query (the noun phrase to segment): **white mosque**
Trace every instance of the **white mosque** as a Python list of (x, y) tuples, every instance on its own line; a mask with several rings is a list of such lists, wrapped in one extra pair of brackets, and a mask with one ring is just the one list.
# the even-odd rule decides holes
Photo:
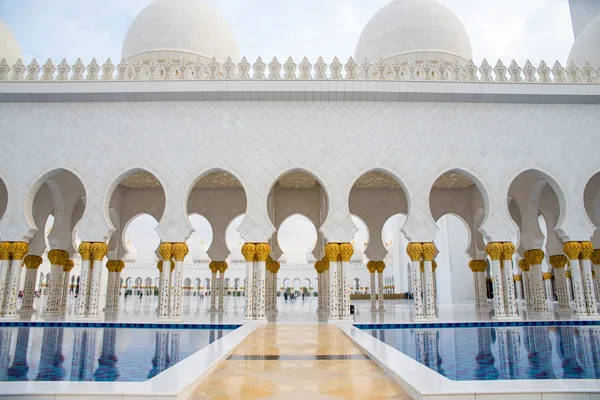
[[(600, 136), (600, 0), (569, 0), (575, 41), (568, 59), (520, 65), (510, 59), (474, 65), (470, 39), (460, 19), (436, 0), (393, 0), (375, 14), (363, 29), (353, 57), (309, 60), (245, 59), (230, 25), (214, 9), (200, 0), (155, 0), (136, 16), (123, 40), (121, 60), (24, 60), (16, 37), (0, 22), (0, 220), (0, 315), (8, 319), (33, 311), (34, 292), (47, 296), (44, 313), (60, 315), (72, 295), (77, 318), (97, 319), (103, 312), (118, 311), (120, 297), (129, 292), (158, 296), (157, 319), (180, 321), (182, 297), (206, 295), (212, 311), (221, 312), (230, 297), (244, 297), (244, 319), (263, 320), (276, 311), (275, 297), (288, 290), (318, 297), (318, 312), (332, 320), (350, 318), (350, 302), (370, 298), (372, 312), (381, 312), (389, 299), (412, 297), (412, 320), (436, 320), (438, 302), (470, 302), (481, 310), (491, 306), (495, 319), (516, 319), (518, 303), (537, 313), (547, 313), (552, 302), (574, 318), (598, 318), (598, 282), (600, 270), (600, 167), (597, 142)], [(317, 228), (317, 242), (302, 264), (287, 264), (276, 234), (287, 218), (297, 214), (304, 216)], [(125, 233), (131, 221), (143, 213), (155, 217), (161, 242), (155, 254), (142, 263)], [(190, 248), (186, 243), (193, 231), (189, 215), (204, 215), (213, 230), (213, 242)], [(229, 248), (225, 235), (233, 220), (241, 216), (237, 230), (243, 240)], [(368, 229), (369, 241), (356, 242), (357, 220)], [(47, 233), (43, 229), (50, 215), (54, 221)]]

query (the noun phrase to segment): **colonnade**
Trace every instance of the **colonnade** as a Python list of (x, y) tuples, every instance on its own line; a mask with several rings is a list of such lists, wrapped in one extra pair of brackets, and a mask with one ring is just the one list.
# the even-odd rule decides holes
[(369, 261), (367, 264), (367, 268), (370, 274), (370, 292), (371, 312), (381, 312), (385, 311), (384, 306), (384, 294), (383, 273), (386, 266), (383, 261)]
[[(433, 242), (420, 243), (416, 242), (410, 242), (407, 247), (407, 253), (411, 259), (412, 273), (413, 303), (413, 320), (430, 319), (436, 319), (436, 301), (433, 268), (433, 260), (437, 250)], [(421, 272), (421, 262), (423, 265), (423, 272)]]

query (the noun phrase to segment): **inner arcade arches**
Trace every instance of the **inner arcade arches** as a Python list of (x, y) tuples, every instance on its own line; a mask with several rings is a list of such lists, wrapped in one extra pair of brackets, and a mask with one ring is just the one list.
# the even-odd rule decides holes
[(406, 251), (409, 242), (401, 230), (405, 223), (407, 218), (406, 214), (396, 214), (387, 219), (382, 230), (382, 240), (387, 252), (386, 258), (384, 260), (386, 267), (394, 281), (394, 289), (398, 292), (410, 292), (412, 287), (411, 276), (411, 271), (406, 269), (406, 265), (410, 265), (411, 260)]
[(129, 221), (125, 225), (123, 233), (124, 242), (124, 257), (125, 261), (128, 266), (144, 267), (155, 266), (157, 261), (156, 252), (161, 240), (155, 229), (158, 225), (158, 221), (151, 215), (144, 213), (135, 216)]
[(280, 258), (282, 265), (291, 264), (307, 264), (311, 261), (314, 261), (312, 254), (317, 243), (317, 231), (312, 221), (302, 214), (297, 213), (289, 216), (282, 222), (276, 233), (277, 238), (282, 254)]
[(587, 183), (584, 190), (584, 204), (586, 213), (591, 222), (593, 223), (596, 228), (592, 237), (592, 242), (595, 248), (600, 248), (600, 226), (600, 171), (591, 177)]

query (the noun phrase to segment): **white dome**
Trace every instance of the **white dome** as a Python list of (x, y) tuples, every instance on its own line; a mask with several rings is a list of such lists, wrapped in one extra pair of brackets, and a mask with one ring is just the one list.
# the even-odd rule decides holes
[(447, 62), (451, 62), (455, 59), (465, 62), (472, 58), (472, 47), (466, 31), (463, 25), (453, 12), (435, 0), (396, 0), (386, 5), (373, 16), (364, 29), (359, 39), (355, 53), (355, 61), (360, 65), (366, 57), (372, 64), (382, 59), (389, 63), (397, 58), (402, 62), (407, 62), (411, 58), (416, 62), (422, 62), (425, 58), (433, 62), (442, 59)]
[(159, 61), (164, 61), (168, 56), (173, 60), (180, 60), (184, 55), (189, 62), (194, 62), (198, 56), (204, 57), (204, 63), (214, 57), (220, 62), (224, 62), (229, 56), (236, 63), (239, 59), (239, 48), (232, 30), (225, 20), (209, 5), (200, 0), (156, 0), (141, 11), (132, 23), (127, 32), (122, 46), (122, 57), (130, 62), (135, 61), (139, 57), (145, 62), (149, 61), (154, 57)]
[(125, 259), (126, 263), (132, 264), (136, 262), (138, 254), (137, 250), (133, 244), (128, 240), (125, 247), (126, 247), (126, 252)]
[(0, 20), (0, 60), (4, 58), (9, 66), (13, 66), (18, 59), (22, 59), (22, 52), (20, 47), (15, 37), (10, 29)]
[(193, 251), (192, 258), (193, 262), (199, 262), (197, 263), (206, 262), (210, 262), (210, 258), (207, 253), (208, 247), (205, 245), (203, 239), (200, 244), (196, 247), (195, 247)]
[(570, 52), (568, 59), (569, 64), (572, 60), (578, 68), (584, 67), (587, 61), (594, 68), (600, 67), (600, 15), (587, 25), (577, 38)]

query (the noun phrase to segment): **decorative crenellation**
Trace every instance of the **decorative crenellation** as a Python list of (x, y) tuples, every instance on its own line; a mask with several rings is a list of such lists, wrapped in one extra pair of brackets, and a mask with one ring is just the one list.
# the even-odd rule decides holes
[(389, 65), (383, 59), (373, 63), (366, 59), (359, 66), (351, 56), (344, 65), (335, 57), (329, 65), (321, 57), (312, 65), (306, 57), (297, 65), (291, 57), (283, 65), (274, 57), (267, 65), (260, 57), (251, 65), (244, 56), (236, 66), (229, 57), (223, 64), (213, 58), (206, 66), (199, 57), (194, 62), (188, 61), (185, 57), (175, 63), (170, 59), (160, 63), (154, 58), (148, 63), (144, 63), (139, 57), (134, 64), (128, 64), (124, 58), (116, 67), (109, 58), (101, 67), (94, 58), (87, 66), (79, 58), (71, 67), (65, 58), (57, 65), (49, 58), (42, 67), (35, 58), (26, 67), (20, 59), (11, 67), (4, 59), (0, 60), (0, 81), (56, 82), (77, 81), (127, 81), (178, 80), (363, 80), (398, 81), (476, 82), (516, 84), (600, 84), (600, 66), (594, 68), (588, 62), (583, 66), (577, 66), (572, 60), (565, 68), (556, 60), (551, 69), (542, 59), (537, 68), (528, 60), (522, 68), (514, 59), (507, 68), (500, 59), (493, 67), (484, 59), (479, 67), (471, 61), (465, 64), (457, 60), (451, 63), (426, 60), (418, 63), (411, 59), (406, 64), (397, 60)]

